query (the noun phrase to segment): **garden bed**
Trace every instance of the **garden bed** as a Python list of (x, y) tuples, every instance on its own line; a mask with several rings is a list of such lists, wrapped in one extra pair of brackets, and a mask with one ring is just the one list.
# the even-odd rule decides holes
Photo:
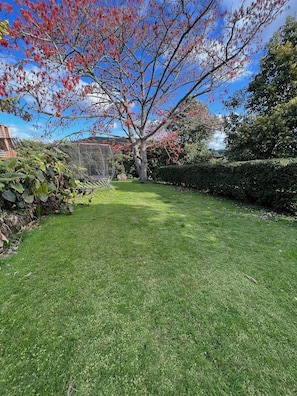
[(0, 254), (6, 252), (10, 245), (10, 239), (14, 238), (17, 234), (26, 230), (37, 224), (36, 218), (31, 211), (27, 211), (22, 213), (18, 213), (10, 212), (0, 211)]

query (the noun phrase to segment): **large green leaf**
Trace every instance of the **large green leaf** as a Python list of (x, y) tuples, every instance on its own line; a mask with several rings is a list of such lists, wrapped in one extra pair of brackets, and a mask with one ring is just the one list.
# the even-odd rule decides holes
[(44, 182), (45, 178), (45, 177), (42, 171), (41, 170), (37, 170), (35, 174), (35, 175), (40, 182)]
[(2, 182), (6, 182), (18, 180), (26, 177), (27, 175), (23, 173), (17, 172), (7, 172), (0, 174), (0, 181)]
[(23, 201), (19, 201), (16, 203), (18, 208), (23, 209), (25, 208), (25, 202)]
[(10, 158), (9, 158), (6, 160), (5, 161), (6, 166), (11, 169), (15, 169), (16, 166), (18, 162), (18, 159), (16, 157), (12, 157)]
[(10, 202), (15, 202), (16, 200), (16, 196), (11, 190), (7, 189), (2, 191), (2, 197), (6, 200)]
[(42, 193), (46, 195), (48, 195), (48, 184), (49, 183), (45, 182), (44, 183), (40, 185), (36, 191), (37, 194), (41, 194)]
[(30, 204), (32, 204), (34, 201), (34, 195), (29, 195), (28, 193), (24, 193), (22, 196), (23, 199), (25, 203)]
[(50, 166), (47, 167), (47, 174), (48, 172), (49, 176), (54, 177), (56, 176), (56, 171), (55, 173), (54, 169)]
[(24, 186), (20, 183), (14, 183), (16, 184), (11, 184), (11, 186), (10, 187), (18, 192), (22, 194), (24, 191)]
[(51, 193), (55, 191), (56, 191), (57, 187), (53, 182), (49, 182), (51, 183), (48, 183), (48, 192)]
[(43, 193), (39, 193), (41, 194), (38, 194), (38, 199), (39, 197), (40, 201), (45, 202), (47, 202), (48, 198), (48, 195)]

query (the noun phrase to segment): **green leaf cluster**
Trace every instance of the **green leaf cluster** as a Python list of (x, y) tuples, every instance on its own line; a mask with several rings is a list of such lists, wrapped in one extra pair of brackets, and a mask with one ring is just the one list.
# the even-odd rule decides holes
[(204, 164), (177, 166), (161, 167), (158, 173), (159, 180), (176, 185), (194, 188), (214, 194), (218, 194), (250, 203), (254, 203), (277, 210), (284, 211), (294, 214), (297, 213), (297, 159), (275, 159), (273, 160), (261, 160), (241, 162), (233, 162), (217, 164)]
[(8, 34), (8, 27), (9, 25), (7, 20), (3, 20), (5, 21), (0, 21), (0, 38), (1, 40), (3, 36)]
[[(266, 47), (265, 54), (261, 60), (260, 71), (251, 81), (246, 91), (237, 92), (226, 105), (233, 111), (225, 118), (224, 129), (226, 139), (227, 155), (230, 160), (241, 160), (264, 159), (286, 157), (295, 157), (297, 150), (297, 31), (297, 22), (295, 18), (289, 17), (284, 25), (272, 38)], [(234, 109), (243, 105), (244, 114), (237, 114)]]
[(199, 145), (206, 144), (213, 136), (217, 121), (216, 117), (212, 116), (207, 105), (197, 99), (190, 97), (185, 102), (178, 111), (176, 116), (167, 128), (171, 131), (179, 131), (180, 142), (183, 146), (186, 143), (194, 143)]
[(219, 123), (218, 119), (210, 113), (208, 106), (195, 98), (189, 97), (178, 111), (177, 115), (169, 125), (167, 130), (179, 132), (179, 143), (184, 151), (184, 155), (180, 155), (180, 162), (184, 164), (206, 162), (213, 158), (214, 153), (208, 149), (208, 144), (211, 140)]
[(285, 25), (278, 31), (274, 35), (266, 47), (266, 53), (261, 60), (260, 67), (260, 71), (253, 79), (250, 83), (247, 90), (248, 94), (248, 98), (246, 108), (255, 114), (262, 115), (270, 115), (274, 113), (276, 106), (283, 104), (287, 104), (292, 99), (297, 96), (297, 22), (295, 18), (289, 17), (286, 21)]
[(36, 215), (55, 212), (73, 212), (72, 202), (75, 194), (76, 183), (72, 173), (69, 169), (65, 161), (61, 160), (61, 154), (44, 148), (43, 152), (33, 152), (32, 148), (28, 147), (23, 147), (22, 151), (25, 155), (21, 157), (4, 160), (0, 162), (0, 206), (2, 210), (11, 211), (29, 209), (33, 211)]

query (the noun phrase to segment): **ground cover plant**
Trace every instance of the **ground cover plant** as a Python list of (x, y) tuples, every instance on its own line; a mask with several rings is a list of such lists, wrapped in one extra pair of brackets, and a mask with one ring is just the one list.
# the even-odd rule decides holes
[(297, 273), (296, 220), (218, 198), (171, 186), (126, 181), (114, 183), (115, 188), (109, 192), (102, 190), (95, 194), (91, 203), (76, 207), (73, 215), (55, 215), (43, 220), (40, 227), (24, 234), (17, 254), (1, 260), (0, 283), (1, 313), (0, 394), (12, 396), (27, 395), (229, 395), (295, 395), (297, 390), (296, 374), (297, 366), (296, 295)]

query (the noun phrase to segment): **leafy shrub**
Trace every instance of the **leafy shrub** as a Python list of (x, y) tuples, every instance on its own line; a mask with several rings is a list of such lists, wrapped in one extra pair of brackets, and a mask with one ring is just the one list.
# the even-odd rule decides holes
[(16, 158), (11, 158), (0, 162), (0, 207), (4, 210), (8, 211), (31, 208), (36, 215), (54, 212), (72, 212), (72, 199), (74, 196), (76, 184), (72, 174), (65, 163), (62, 159), (60, 154), (45, 149), (43, 153), (31, 154), (26, 157)]
[(297, 214), (297, 159), (278, 159), (276, 160), (264, 160), (218, 164), (203, 164), (179, 166), (161, 167), (158, 171), (158, 179), (176, 185), (183, 185), (212, 193), (221, 195), (273, 208), (275, 210), (279, 210)]

